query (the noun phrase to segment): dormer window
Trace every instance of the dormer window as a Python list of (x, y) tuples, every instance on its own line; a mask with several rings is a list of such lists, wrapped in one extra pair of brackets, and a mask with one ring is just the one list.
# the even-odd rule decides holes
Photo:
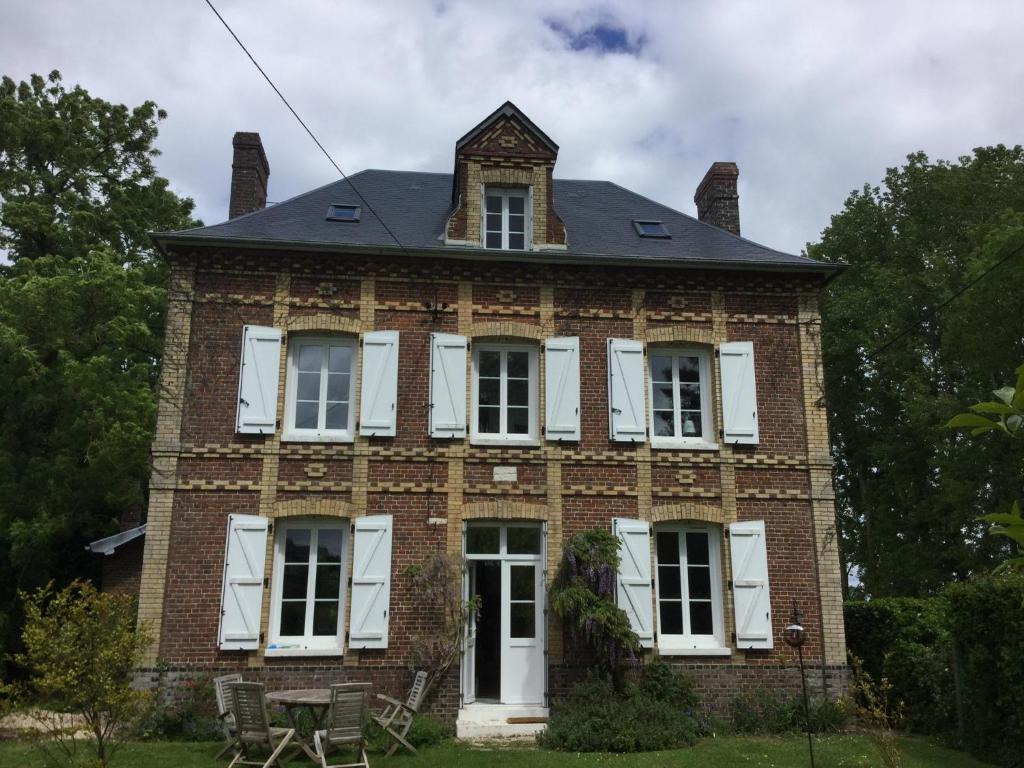
[(484, 219), (483, 224), (485, 249), (527, 250), (526, 235), (530, 228), (528, 202), (529, 192), (528, 188), (507, 188), (487, 187), (485, 193)]

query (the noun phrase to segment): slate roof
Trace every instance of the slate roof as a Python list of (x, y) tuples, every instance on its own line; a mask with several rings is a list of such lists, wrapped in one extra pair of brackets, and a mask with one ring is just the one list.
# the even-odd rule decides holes
[[(352, 188), (353, 183), (370, 207), (381, 216), (406, 250), (450, 255), (589, 263), (636, 263), (688, 266), (714, 266), (789, 271), (836, 272), (840, 267), (768, 248), (705, 223), (607, 181), (554, 179), (554, 204), (568, 231), (568, 250), (524, 252), (496, 252), (468, 246), (444, 245), (443, 234), (451, 206), (452, 174), (379, 170), (366, 170), (349, 177), (352, 181), (340, 180), (255, 212), (212, 226), (152, 235), (160, 248), (172, 243), (216, 243), (221, 245), (288, 246), (354, 252), (361, 249), (392, 250), (399, 246)], [(663, 221), (671, 239), (640, 238), (632, 223), (635, 218)], [(325, 220), (330, 204), (362, 205), (361, 220), (357, 223)]]

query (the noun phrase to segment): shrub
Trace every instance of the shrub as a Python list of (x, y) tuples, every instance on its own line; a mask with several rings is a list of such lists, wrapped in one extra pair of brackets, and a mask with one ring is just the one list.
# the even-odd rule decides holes
[(217, 716), (215, 692), (212, 681), (207, 677), (186, 682), (179, 690), (178, 696), (174, 702), (156, 705), (143, 722), (140, 731), (141, 738), (180, 741), (214, 741), (222, 738), (223, 732)]
[(554, 704), (546, 731), (537, 740), (546, 749), (580, 752), (639, 752), (677, 748), (692, 745), (698, 737), (697, 723), (692, 713), (679, 705), (696, 706), (691, 684), (669, 677), (676, 674), (666, 664), (648, 676), (642, 675), (638, 683), (618, 693), (608, 677), (591, 677), (576, 686), (568, 696)]
[[(731, 700), (727, 710), (726, 729), (736, 734), (764, 735), (803, 732), (809, 728), (802, 696), (762, 691), (738, 695)], [(832, 733), (841, 731), (849, 716), (845, 702), (823, 699), (811, 700), (808, 713), (810, 730), (815, 733)]]
[[(76, 736), (83, 725), (93, 738), (86, 740), (97, 764), (105, 766), (118, 745), (120, 739), (143, 716), (151, 698), (150, 693), (134, 690), (131, 685), (133, 672), (150, 640), (148, 632), (137, 626), (135, 600), (129, 596), (100, 593), (89, 582), (76, 581), (57, 593), (49, 586), (24, 597), (26, 620), (23, 632), (24, 653), (18, 655), (17, 660), (29, 673), (29, 695), (40, 708), (38, 719), (48, 737), (42, 743), (51, 762), (69, 764), (79, 763), (78, 751), (82, 741)], [(80, 719), (77, 723), (57, 713), (69, 713)]]
[(1024, 765), (1024, 575), (1005, 574), (953, 585), (947, 591), (950, 627), (959, 675), (963, 717), (963, 744), (974, 755), (1007, 767), (1018, 768)]
[(941, 597), (931, 598), (880, 598), (865, 602), (848, 602), (844, 610), (849, 651), (862, 661), (864, 671), (874, 680), (886, 679), (893, 689), (887, 716), (891, 722), (916, 732), (932, 734), (955, 733), (956, 719), (951, 641), (948, 625), (947, 602)]

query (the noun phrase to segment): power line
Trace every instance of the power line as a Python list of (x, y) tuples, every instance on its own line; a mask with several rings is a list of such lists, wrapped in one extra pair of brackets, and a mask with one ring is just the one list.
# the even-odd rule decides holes
[(257, 61), (210, 0), (205, 0), (206, 3), (269, 85), (324, 155), (341, 176), (351, 187), (359, 199), (368, 210), (377, 220), (402, 251), (406, 252), (405, 247), (379, 214), (373, 208), (351, 181), (339, 165), (282, 93), (270, 77)]
[(1011, 259), (1024, 251), (1024, 244), (1012, 251), (966, 284), (941, 303), (931, 312), (929, 316), (907, 327), (867, 355), (870, 360), (890, 347), (898, 341), (919, 328), (927, 321), (935, 319), (944, 308), (954, 301), (996, 269)]

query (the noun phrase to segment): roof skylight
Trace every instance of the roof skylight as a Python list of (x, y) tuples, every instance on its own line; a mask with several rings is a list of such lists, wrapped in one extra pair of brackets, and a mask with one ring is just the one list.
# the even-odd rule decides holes
[(664, 224), (660, 221), (646, 220), (633, 220), (633, 225), (640, 237), (649, 238), (671, 239), (671, 236)]
[(329, 221), (352, 222), (357, 222), (360, 220), (361, 210), (361, 206), (342, 204), (333, 204), (329, 206), (326, 219)]

